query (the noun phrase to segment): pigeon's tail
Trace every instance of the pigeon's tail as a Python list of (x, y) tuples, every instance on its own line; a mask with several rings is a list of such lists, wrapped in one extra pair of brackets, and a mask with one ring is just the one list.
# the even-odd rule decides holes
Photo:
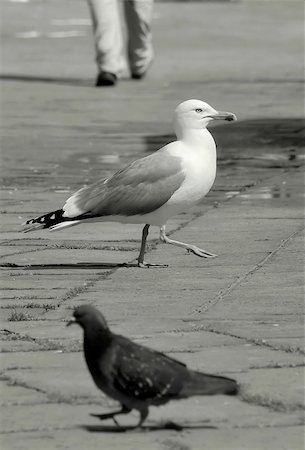
[(219, 394), (236, 395), (239, 389), (236, 381), (232, 379), (224, 377), (214, 375), (210, 375), (194, 371), (190, 372), (190, 377), (185, 383), (181, 394), (186, 397), (198, 395), (212, 395)]
[(33, 219), (28, 220), (24, 223), (24, 227), (23, 231), (28, 232), (44, 228), (49, 228), (50, 230), (54, 230), (75, 225), (80, 222), (79, 220), (75, 220), (68, 218), (63, 217), (64, 211), (60, 209), (41, 216)]

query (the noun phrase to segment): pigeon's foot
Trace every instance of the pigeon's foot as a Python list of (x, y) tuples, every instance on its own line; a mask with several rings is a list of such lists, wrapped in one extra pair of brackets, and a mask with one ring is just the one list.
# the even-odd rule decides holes
[(146, 263), (145, 261), (141, 262), (139, 260), (138, 265), (138, 267), (142, 268), (159, 267), (164, 268), (169, 266), (166, 264), (162, 264)]
[(115, 419), (115, 415), (122, 413), (120, 412), (115, 412), (113, 413), (101, 414), (97, 414), (91, 413), (90, 416), (95, 417), (101, 420), (113, 419), (117, 425), (117, 423)]
[(90, 414), (91, 416), (99, 418), (101, 420), (113, 419), (116, 425), (120, 426), (118, 422), (116, 421), (115, 416), (121, 414), (127, 414), (132, 410), (123, 405), (121, 409), (117, 411), (112, 412), (103, 414), (94, 414), (92, 413)]
[(174, 430), (177, 431), (181, 431), (183, 430), (183, 426), (180, 425), (174, 422), (170, 421), (169, 421), (164, 424), (164, 429)]

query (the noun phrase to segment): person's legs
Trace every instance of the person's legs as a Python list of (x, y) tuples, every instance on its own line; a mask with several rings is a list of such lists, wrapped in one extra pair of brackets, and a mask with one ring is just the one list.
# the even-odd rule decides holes
[(150, 25), (152, 17), (153, 7), (153, 0), (125, 0), (123, 1), (126, 20), (128, 35), (128, 54), (131, 72), (132, 76), (135, 78), (140, 78), (144, 75), (152, 61), (153, 57), (152, 37), (151, 32)]
[(118, 76), (124, 67), (122, 35), (118, 5), (117, 0), (88, 0), (88, 2), (91, 14), (96, 52), (96, 57), (99, 73), (109, 73)]

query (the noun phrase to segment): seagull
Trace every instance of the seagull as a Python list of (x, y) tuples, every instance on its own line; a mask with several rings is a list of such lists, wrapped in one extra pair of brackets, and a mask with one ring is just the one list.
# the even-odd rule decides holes
[(192, 396), (221, 394), (236, 395), (239, 390), (237, 382), (230, 378), (202, 373), (197, 371), (189, 370), (185, 364), (164, 354), (133, 342), (129, 339), (111, 332), (102, 313), (91, 305), (83, 305), (75, 308), (72, 319), (66, 325), (78, 324), (82, 327), (84, 334), (84, 356), (91, 375), (97, 387), (110, 397), (120, 403), (122, 409), (109, 413), (91, 415), (102, 420), (112, 418), (118, 426), (115, 416), (119, 414), (126, 414), (135, 408), (140, 414), (140, 419), (136, 427), (141, 427), (148, 415), (150, 406), (156, 406), (163, 405), (172, 400), (184, 399)]
[(202, 258), (213, 258), (215, 255), (194, 245), (171, 239), (166, 235), (166, 223), (169, 218), (186, 210), (202, 200), (212, 187), (216, 176), (216, 146), (213, 137), (206, 127), (210, 122), (216, 120), (235, 121), (236, 117), (233, 113), (218, 111), (201, 100), (192, 99), (179, 103), (174, 112), (174, 129), (178, 139), (166, 145), (154, 153), (134, 161), (107, 179), (102, 179), (77, 191), (67, 200), (62, 208), (25, 222), (25, 232), (31, 231), (41, 228), (47, 228), (52, 231), (58, 230), (88, 222), (113, 222), (145, 224), (142, 233), (142, 240), (138, 259), (138, 267), (165, 266), (161, 264), (149, 264), (144, 261), (147, 236), (151, 225), (160, 227), (160, 240), (165, 243), (181, 247)]

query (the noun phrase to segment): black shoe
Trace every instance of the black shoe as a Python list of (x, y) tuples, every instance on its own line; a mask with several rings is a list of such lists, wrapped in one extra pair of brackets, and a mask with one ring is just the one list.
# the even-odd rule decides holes
[(134, 73), (133, 72), (131, 76), (133, 80), (134, 79), (139, 80), (145, 77), (146, 73), (145, 72), (141, 74)]
[(108, 72), (100, 72), (98, 76), (96, 81), (96, 85), (97, 87), (102, 86), (113, 86), (115, 85), (117, 81), (117, 77), (115, 74)]
[(147, 74), (148, 70), (150, 67), (153, 61), (153, 57), (152, 56), (148, 63), (145, 67), (145, 68), (137, 72), (135, 68), (133, 72), (131, 69), (131, 78), (136, 80), (140, 80), (144, 78)]

